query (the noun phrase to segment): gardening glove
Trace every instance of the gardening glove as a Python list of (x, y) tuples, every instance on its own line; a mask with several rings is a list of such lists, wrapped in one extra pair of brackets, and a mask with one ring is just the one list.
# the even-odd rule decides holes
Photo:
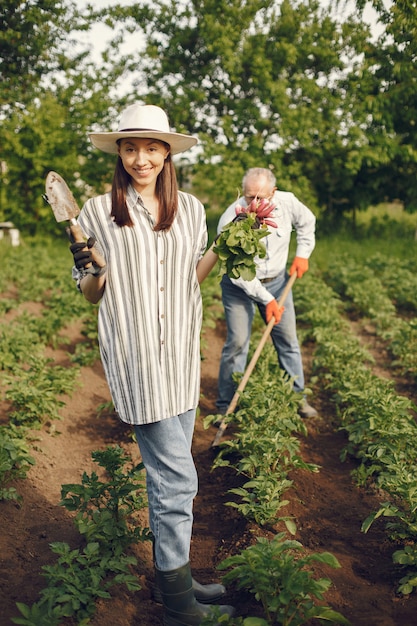
[(91, 249), (94, 245), (96, 240), (91, 236), (86, 242), (74, 243), (70, 244), (70, 251), (72, 252), (74, 259), (74, 263), (77, 269), (81, 270), (86, 273), (91, 274), (96, 277), (102, 276), (106, 270), (106, 266), (102, 267), (98, 266), (94, 261)]
[(285, 309), (284, 306), (279, 307), (277, 300), (274, 299), (266, 305), (266, 322), (269, 323), (273, 316), (275, 319), (275, 325), (277, 325), (281, 320), (282, 315)]
[(296, 256), (294, 259), (289, 271), (289, 273), (290, 277), (295, 271), (297, 274), (297, 278), (301, 278), (306, 271), (308, 271), (309, 265), (308, 259)]

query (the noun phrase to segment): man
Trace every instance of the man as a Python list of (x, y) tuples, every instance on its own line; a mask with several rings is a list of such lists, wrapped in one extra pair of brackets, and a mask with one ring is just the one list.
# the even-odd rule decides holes
[[(278, 301), (288, 279), (286, 268), (292, 229), (296, 231), (297, 248), (295, 256), (288, 274), (297, 273), (297, 278), (301, 278), (308, 269), (308, 260), (315, 246), (315, 215), (290, 192), (277, 191), (275, 175), (267, 168), (253, 168), (248, 170), (243, 178), (242, 185), (244, 197), (239, 199), (227, 208), (219, 220), (218, 233), (236, 217), (235, 205), (248, 206), (253, 199), (268, 199), (276, 208), (270, 216), (276, 223), (277, 228), (268, 225), (269, 235), (262, 240), (266, 247), (266, 258), (256, 260), (257, 271), (254, 280), (231, 279), (225, 274), (222, 278), (221, 284), (227, 331), (226, 341), (222, 351), (219, 374), (217, 408), (220, 414), (225, 413), (235, 393), (236, 385), (233, 379), (233, 372), (243, 372), (246, 366), (253, 318), (256, 304), (264, 320), (268, 323), (274, 315), (276, 322), (270, 335), (277, 353), (279, 365), (294, 381), (294, 391), (304, 393), (304, 375), (300, 348), (296, 332), (296, 320), (292, 294), (288, 293), (284, 309), (278, 307)], [(301, 395), (302, 399), (298, 413), (304, 418), (317, 416), (317, 412), (307, 401), (305, 396)]]

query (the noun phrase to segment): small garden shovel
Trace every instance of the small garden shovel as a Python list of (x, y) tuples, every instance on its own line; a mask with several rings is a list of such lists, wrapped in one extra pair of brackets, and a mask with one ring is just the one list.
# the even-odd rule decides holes
[[(47, 175), (45, 185), (45, 191), (44, 200), (51, 206), (57, 222), (69, 221), (69, 225), (68, 229), (71, 241), (75, 243), (81, 243), (86, 241), (86, 238), (77, 222), (76, 218), (79, 214), (80, 210), (72, 193), (65, 181), (58, 173), (51, 171)], [(106, 263), (99, 253), (93, 247), (91, 250), (92, 257), (95, 263), (100, 267), (104, 267)]]
[[(246, 369), (234, 395), (220, 424), (216, 436), (211, 445), (213, 448), (217, 447), (227, 427), (227, 423), (226, 420), (227, 416), (234, 412), (238, 402), (241, 393), (244, 389), (252, 372), (264, 346), (275, 324), (275, 318), (273, 317), (268, 324), (254, 353), (249, 364)], [(284, 289), (278, 302), (278, 306), (282, 307), (297, 277), (297, 273), (295, 271), (290, 277)]]

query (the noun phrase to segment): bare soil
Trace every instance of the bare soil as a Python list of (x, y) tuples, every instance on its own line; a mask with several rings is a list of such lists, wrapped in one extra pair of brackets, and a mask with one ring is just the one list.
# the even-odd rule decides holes
[[(311, 552), (329, 551), (336, 556), (342, 566), (339, 570), (317, 568), (318, 575), (331, 577), (333, 584), (326, 596), (326, 602), (350, 620), (353, 626), (411, 626), (417, 623), (417, 596), (401, 597), (395, 593), (400, 573), (392, 563), (393, 544), (387, 538), (383, 523), (375, 523), (366, 535), (361, 532), (361, 522), (380, 505), (378, 494), (354, 486), (350, 473), (355, 467), (355, 460), (340, 461), (340, 452), (345, 443), (345, 435), (337, 430), (334, 409), (330, 401), (317, 390), (313, 401), (320, 413), (319, 418), (307, 421), (309, 435), (301, 440), (302, 455), (308, 461), (318, 464), (321, 469), (316, 475), (298, 470), (291, 477), (295, 483), (288, 494), (290, 501), (284, 513), (295, 516), (298, 530), (296, 538)], [(101, 364), (97, 362), (92, 368), (82, 368), (78, 389), (66, 402), (61, 421), (48, 424), (40, 431), (33, 431), (33, 446), (36, 463), (25, 480), (15, 485), (23, 499), (21, 505), (11, 502), (0, 502), (0, 625), (10, 626), (12, 617), (18, 616), (16, 601), (32, 605), (46, 584), (40, 572), (43, 565), (56, 562), (49, 546), (50, 542), (65, 541), (75, 548), (82, 545), (70, 513), (59, 505), (61, 484), (80, 483), (83, 471), (89, 473), (98, 468), (91, 458), (91, 452), (118, 443), (138, 462), (140, 458), (136, 444), (130, 439), (130, 430), (110, 414), (97, 418), (97, 407), (110, 399)], [(221, 581), (215, 566), (227, 556), (239, 552), (253, 542), (256, 535), (273, 536), (271, 531), (263, 531), (247, 522), (233, 509), (223, 505), (228, 499), (226, 492), (240, 481), (230, 469), (211, 470), (214, 452), (210, 445), (217, 431), (213, 427), (204, 431), (201, 418), (214, 411), (219, 358), (224, 336), (223, 324), (219, 323), (204, 333), (200, 413), (196, 426), (193, 449), (201, 487), (195, 502), (195, 521), (191, 552), (193, 575), (201, 582)], [(138, 560), (137, 573), (143, 589), (132, 594), (123, 587), (114, 589), (112, 599), (98, 602), (96, 615), (91, 622), (93, 626), (162, 626), (162, 608), (151, 599), (150, 584), (153, 578), (151, 550), (148, 543), (134, 547), (133, 551)], [(231, 587), (225, 601), (236, 606), (239, 616), (260, 615), (259, 607), (252, 597)], [(386, 374), (384, 349), (373, 336), (356, 325), (355, 329), (374, 352), (380, 371)], [(80, 329), (75, 325), (64, 332), (71, 340), (70, 351), (81, 340)], [(60, 364), (69, 364), (66, 348), (49, 354)], [(310, 372), (312, 348), (308, 346), (303, 350), (307, 380)], [(6, 402), (0, 402), (0, 423), (6, 422), (9, 408)], [(142, 522), (147, 525), (146, 511)], [(284, 530), (277, 525), (276, 531)]]

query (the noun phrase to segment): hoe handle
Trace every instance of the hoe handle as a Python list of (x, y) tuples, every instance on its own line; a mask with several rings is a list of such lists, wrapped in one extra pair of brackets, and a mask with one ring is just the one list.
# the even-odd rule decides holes
[[(241, 393), (244, 389), (253, 370), (264, 346), (275, 324), (275, 319), (273, 316), (264, 331), (260, 341), (246, 369), (234, 395), (220, 424), (215, 438), (212, 443), (212, 447), (217, 447), (227, 427), (225, 419), (228, 415), (234, 412)], [(278, 302), (279, 307), (282, 307), (297, 277), (297, 273), (295, 271), (290, 277), (284, 289)]]

